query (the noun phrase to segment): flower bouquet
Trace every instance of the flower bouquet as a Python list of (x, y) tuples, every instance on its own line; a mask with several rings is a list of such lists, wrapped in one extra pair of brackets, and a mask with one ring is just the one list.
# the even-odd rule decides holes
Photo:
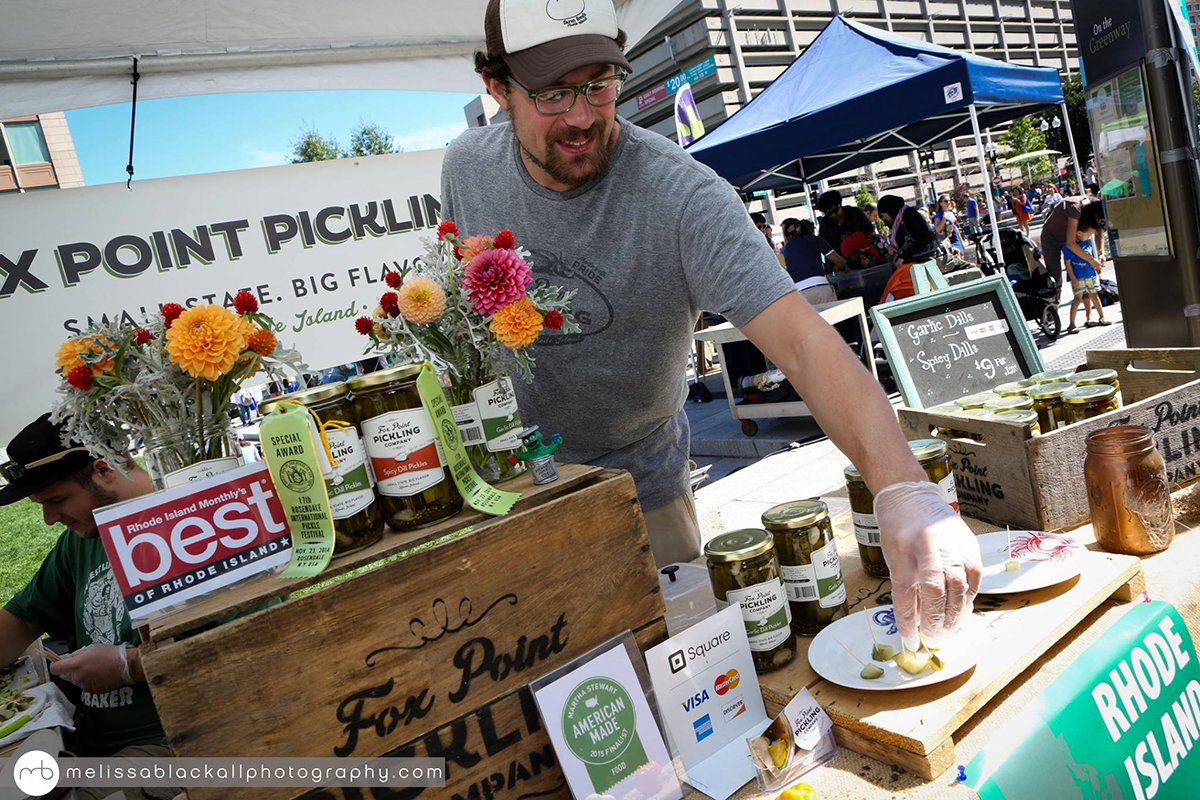
[(241, 462), (227, 411), (232, 396), (246, 379), (265, 369), (272, 378), (284, 378), (284, 366), (300, 375), (306, 368), (296, 351), (282, 348), (275, 337), (276, 322), (258, 311), (258, 302), (250, 292), (240, 290), (234, 299), (234, 312), (219, 305), (202, 305), (187, 309), (173, 302), (162, 306), (159, 313), (147, 315), (139, 328), (113, 328), (95, 323), (60, 346), (55, 360), (61, 380), (51, 419), (63, 423), (64, 441), (75, 440), (120, 469), (126, 464), (132, 440), (142, 436), (147, 447), (146, 466), (158, 490), (236, 467)]
[(524, 464), (508, 457), (520, 444), (521, 422), (509, 376), (510, 372), (531, 383), (536, 360), (529, 349), (543, 330), (581, 331), (568, 309), (575, 292), (533, 281), (529, 251), (518, 246), (511, 231), (503, 230), (494, 236), (476, 235), (461, 240), (456, 224), (448, 219), (439, 225), (437, 240), (425, 240), (426, 254), (405, 269), (385, 275), (388, 286), (372, 316), (356, 319), (356, 330), (372, 340), (365, 352), (392, 355), (405, 362), (426, 361), (444, 378), (462, 437), (476, 469), (484, 479), (494, 483), (524, 471)]

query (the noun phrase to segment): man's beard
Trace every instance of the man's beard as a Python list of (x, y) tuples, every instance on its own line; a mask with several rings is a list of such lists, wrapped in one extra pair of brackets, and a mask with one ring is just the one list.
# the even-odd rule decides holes
[[(98, 509), (118, 502), (120, 498), (114, 493), (103, 488), (95, 483), (94, 478), (89, 477), (84, 485), (90, 496), (92, 509)], [(93, 517), (90, 531), (85, 532), (76, 530), (76, 534), (85, 539), (94, 538), (99, 535)], [(82, 519), (80, 525), (86, 524)]]
[[(557, 182), (573, 188), (577, 188), (604, 175), (609, 165), (614, 147), (611, 134), (611, 128), (598, 120), (588, 129), (569, 128), (563, 133), (554, 135), (546, 141), (547, 156), (545, 160), (540, 159), (521, 143), (518, 136), (518, 143), (524, 155)], [(564, 157), (555, 146), (556, 141), (577, 141), (586, 137), (595, 141), (591, 151), (580, 156)], [(568, 164), (578, 164), (591, 163), (593, 169), (588, 173), (581, 175), (568, 169)]]

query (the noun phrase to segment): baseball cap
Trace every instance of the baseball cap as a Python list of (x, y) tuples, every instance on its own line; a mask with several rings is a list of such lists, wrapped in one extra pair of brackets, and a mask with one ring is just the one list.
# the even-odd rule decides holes
[(630, 72), (631, 68), (616, 40), (620, 33), (612, 0), (489, 0), (485, 16), (485, 32), (488, 57), (502, 57), (521, 84), (533, 91), (546, 88), (574, 69), (595, 64), (613, 64)]
[(28, 425), (9, 442), (7, 449), (9, 462), (0, 464), (0, 478), (8, 482), (0, 487), (0, 506), (11, 504), (32, 494), (69, 475), (96, 460), (81, 443), (73, 442), (65, 446), (61, 442), (61, 425), (51, 423), (48, 412)]

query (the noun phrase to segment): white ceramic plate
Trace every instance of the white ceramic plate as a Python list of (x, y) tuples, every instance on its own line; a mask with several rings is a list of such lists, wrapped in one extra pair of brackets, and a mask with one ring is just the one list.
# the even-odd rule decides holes
[(8, 669), (5, 681), (0, 679), (0, 683), (4, 684), (0, 691), (26, 688), (38, 684), (38, 676), (32, 660), (29, 656), (20, 656)]
[(17, 736), (18, 733), (28, 728), (28, 724), (34, 720), (48, 704), (48, 696), (39, 686), (25, 691), (26, 696), (31, 697), (33, 701), (29, 708), (17, 714), (12, 718), (0, 722), (0, 730), (22, 717), (26, 715), (29, 719), (18, 728), (6, 735), (4, 739), (10, 743), (24, 738), (24, 736)]
[[(975, 665), (978, 648), (972, 646), (981, 626), (980, 621), (972, 615), (960, 631), (941, 645), (937, 653), (946, 666), (937, 672), (928, 667), (919, 675), (910, 675), (891, 661), (880, 663), (870, 659), (873, 647), (872, 630), (876, 641), (892, 646), (894, 651), (899, 652), (901, 648), (900, 636), (894, 622), (893, 606), (878, 606), (866, 611), (851, 614), (830, 624), (814, 637), (808, 652), (809, 663), (817, 674), (833, 683), (849, 688), (873, 691), (885, 691), (931, 685), (959, 676)], [(873, 663), (884, 670), (884, 675), (877, 679), (865, 679), (860, 676), (863, 665), (848, 652), (846, 648), (865, 663)], [(868, 614), (872, 628), (868, 630)]]
[(1013, 558), (1022, 565), (1019, 571), (1007, 572), (1004, 566), (1009, 557), (1006, 547), (1006, 532), (1000, 531), (979, 535), (977, 539), (981, 552), (983, 568), (980, 594), (1003, 594), (1030, 591), (1055, 585), (1071, 579), (1080, 574), (1081, 562), (1078, 557), (1083, 548), (1066, 534), (1022, 530), (1010, 532)]

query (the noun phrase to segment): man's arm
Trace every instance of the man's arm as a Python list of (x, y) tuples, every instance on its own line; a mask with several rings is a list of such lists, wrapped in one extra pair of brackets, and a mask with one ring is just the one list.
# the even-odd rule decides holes
[(23, 654), (29, 646), (41, 636), (43, 632), (37, 625), (21, 619), (7, 610), (0, 609), (0, 667), (7, 666)]
[(928, 478), (913, 456), (897, 423), (894, 411), (879, 385), (853, 354), (845, 342), (796, 291), (778, 299), (741, 329), (769, 360), (778, 365), (802, 397), (829, 438), (856, 465), (873, 494), (898, 481), (924, 481)]

